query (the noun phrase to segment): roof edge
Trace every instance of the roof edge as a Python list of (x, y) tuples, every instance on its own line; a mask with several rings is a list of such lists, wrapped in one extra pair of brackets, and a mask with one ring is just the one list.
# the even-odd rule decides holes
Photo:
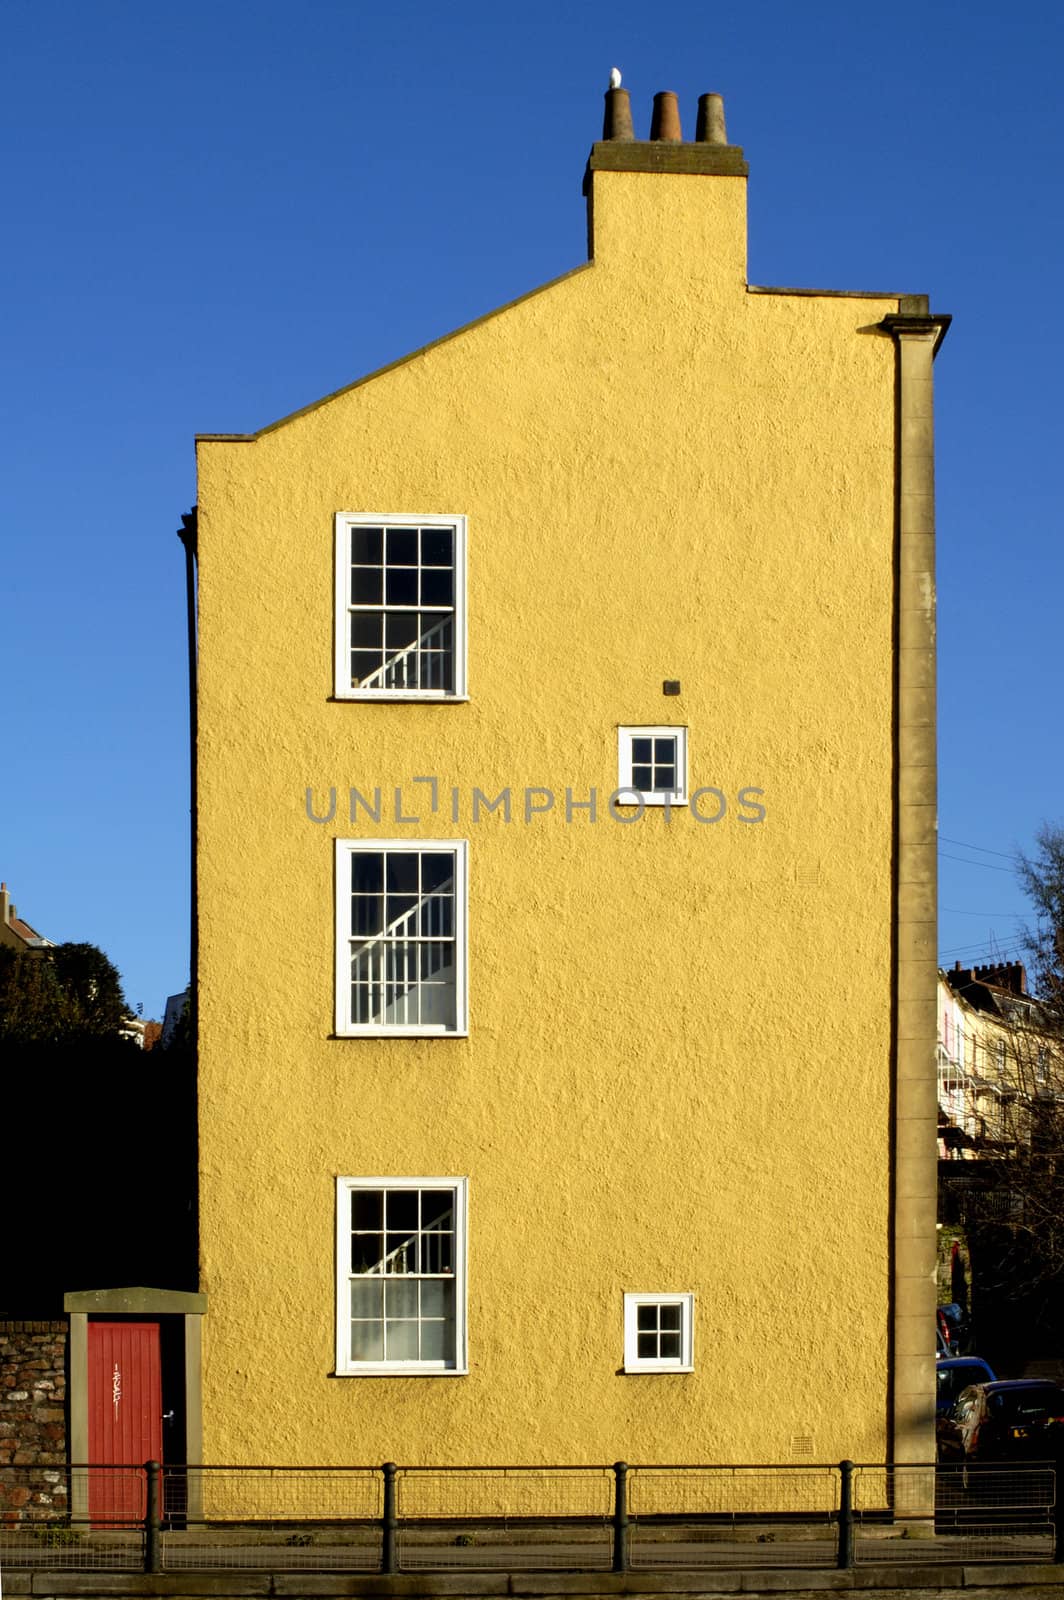
[(194, 442), (252, 442), (301, 418), (360, 387), (392, 372), (526, 302), (556, 287), (594, 266), (594, 262), (589, 260), (489, 311), (388, 363), (253, 432), (247, 433), (196, 433)]

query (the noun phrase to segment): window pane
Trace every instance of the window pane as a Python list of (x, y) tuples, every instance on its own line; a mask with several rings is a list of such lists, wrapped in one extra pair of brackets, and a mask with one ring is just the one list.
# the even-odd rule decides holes
[(419, 857), (416, 851), (406, 852), (389, 851), (386, 858), (385, 875), (386, 888), (390, 891), (408, 892), (416, 894), (418, 890), (418, 871)]
[(371, 1321), (380, 1319), (382, 1315), (382, 1306), (383, 1282), (378, 1278), (360, 1278), (350, 1284), (350, 1315), (352, 1320)]
[(680, 1346), (680, 1334), (676, 1332), (663, 1332), (660, 1337), (660, 1354), (662, 1358), (673, 1359), (679, 1359), (681, 1351)]
[(359, 651), (352, 653), (350, 665), (351, 687), (357, 688), (373, 678), (370, 688), (378, 688), (382, 686), (375, 676), (382, 665), (381, 652), (371, 652)]
[(380, 1020), (378, 1000), (379, 990), (365, 983), (353, 983), (351, 989), (351, 1018), (354, 1024), (365, 1025)]
[(452, 1274), (454, 1270), (453, 1245), (453, 1235), (448, 1233), (430, 1233), (422, 1237), (422, 1271), (427, 1273)]
[(418, 1312), (418, 1284), (416, 1280), (406, 1281), (398, 1279), (389, 1281), (386, 1286), (382, 1285), (386, 1290), (385, 1300), (387, 1316), (392, 1319), (399, 1318), (416, 1319)]
[(352, 913), (351, 930), (353, 934), (360, 937), (380, 932), (382, 927), (382, 900), (376, 896), (354, 895), (352, 899)]
[(632, 743), (632, 761), (647, 763), (651, 762), (653, 741), (648, 738), (633, 738)]
[(397, 922), (415, 908), (418, 902), (416, 894), (407, 895), (389, 894), (386, 902), (385, 925), (390, 931), (413, 932), (412, 928), (397, 929)]
[(657, 1333), (639, 1332), (637, 1336), (637, 1354), (640, 1359), (653, 1359), (657, 1357)]
[(420, 855), (422, 881), (422, 889), (426, 892), (446, 886), (453, 889), (454, 871), (454, 856), (449, 852), (425, 852)]
[(452, 970), (448, 982), (423, 985), (419, 990), (422, 1023), (436, 1027), (448, 1032), (453, 1032), (457, 1027), (457, 994)]
[(418, 931), (425, 937), (452, 938), (454, 931), (453, 913), (454, 901), (452, 896), (445, 894), (435, 894), (425, 899), (423, 903), (419, 920), (420, 926)]
[(666, 738), (655, 738), (654, 743), (654, 758), (656, 762), (675, 762), (675, 739), (671, 736)]
[(390, 568), (396, 565), (416, 566), (418, 559), (418, 529), (390, 528), (386, 532), (386, 564)]
[(385, 1272), (391, 1275), (402, 1275), (416, 1273), (418, 1269), (416, 1234), (389, 1232), (385, 1237), (386, 1253), (384, 1265)]
[(422, 1318), (445, 1318), (451, 1315), (454, 1296), (454, 1283), (441, 1280), (425, 1279), (420, 1284)]
[(418, 1325), (416, 1321), (404, 1321), (396, 1322), (389, 1320), (386, 1324), (386, 1339), (387, 1359), (391, 1361), (416, 1361), (418, 1357)]
[(351, 575), (351, 603), (355, 605), (381, 605), (383, 597), (383, 575), (380, 568), (366, 567), (368, 568), (353, 568)]
[(679, 1330), (681, 1326), (681, 1307), (677, 1305), (666, 1305), (659, 1307), (659, 1325), (662, 1330)]
[(416, 1230), (419, 1222), (419, 1191), (415, 1189), (392, 1189), (387, 1192), (386, 1222), (389, 1230)]
[(423, 983), (454, 986), (454, 975), (453, 969), (454, 959), (454, 946), (452, 940), (432, 940), (419, 945), (419, 969), (420, 979)]
[(642, 791), (649, 791), (652, 786), (652, 768), (648, 765), (632, 766), (632, 783), (635, 788)]
[(383, 974), (382, 947), (379, 941), (375, 939), (371, 942), (355, 945), (352, 954), (352, 981), (371, 984), (380, 982)]
[(356, 526), (351, 528), (351, 561), (353, 565), (380, 565), (382, 561), (383, 539), (383, 531), (380, 527), (373, 528)]
[(385, 597), (387, 605), (415, 606), (418, 602), (418, 575), (416, 569), (396, 568), (390, 567), (386, 575)]
[(637, 1306), (637, 1329), (642, 1330), (656, 1329), (658, 1325), (658, 1306), (650, 1304)]
[(655, 782), (654, 786), (657, 791), (674, 791), (677, 786), (674, 766), (668, 765), (658, 765), (655, 771)]
[(442, 1321), (426, 1321), (421, 1323), (421, 1359), (427, 1361), (453, 1361), (454, 1342), (452, 1325), (448, 1322)]
[(351, 617), (351, 645), (353, 649), (374, 652), (379, 656), (383, 646), (383, 615), (377, 612), (354, 612)]
[(384, 857), (382, 852), (362, 851), (354, 851), (351, 856), (352, 870), (352, 891), (356, 894), (369, 894), (378, 892), (383, 888)]
[(423, 570), (421, 574), (421, 587), (420, 600), (422, 605), (432, 605), (449, 606), (453, 604), (454, 589), (452, 572), (445, 568)]
[(423, 566), (451, 566), (453, 559), (453, 528), (422, 528), (421, 533), (421, 561)]
[(351, 1322), (351, 1360), (356, 1361), (381, 1361), (384, 1355), (383, 1326), (380, 1322)]
[(417, 612), (405, 611), (387, 613), (385, 620), (386, 647), (389, 655), (413, 645), (419, 637), (419, 620)]
[(438, 1191), (426, 1190), (422, 1192), (422, 1227), (426, 1230), (453, 1229), (453, 1192), (449, 1190)]
[(351, 1251), (351, 1271), (356, 1274), (373, 1273), (380, 1271), (382, 1263), (382, 1235), (372, 1233), (357, 1233), (352, 1236)]
[(351, 1191), (351, 1226), (354, 1231), (378, 1231), (382, 1228), (383, 1218), (383, 1194), (381, 1190), (355, 1189)]

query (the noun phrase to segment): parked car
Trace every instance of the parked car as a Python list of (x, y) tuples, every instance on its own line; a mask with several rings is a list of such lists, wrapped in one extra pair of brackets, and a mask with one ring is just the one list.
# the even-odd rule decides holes
[(936, 1417), (944, 1416), (951, 1411), (963, 1390), (976, 1384), (996, 1381), (996, 1375), (987, 1362), (976, 1356), (950, 1357), (941, 1355), (936, 1364)]
[(963, 1463), (1018, 1460), (1054, 1460), (1064, 1454), (1064, 1388), (1053, 1381), (1038, 1379), (984, 1381), (964, 1388), (951, 1410), (937, 1421), (939, 1461)]
[(937, 1342), (937, 1354), (948, 1356), (958, 1356), (969, 1351), (969, 1331), (967, 1319), (961, 1306), (957, 1302), (937, 1307), (936, 1316)]

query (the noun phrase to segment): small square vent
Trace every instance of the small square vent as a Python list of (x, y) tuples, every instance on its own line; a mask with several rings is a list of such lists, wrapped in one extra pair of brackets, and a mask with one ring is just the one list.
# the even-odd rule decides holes
[(792, 1436), (790, 1451), (792, 1458), (804, 1461), (811, 1461), (814, 1457), (814, 1441), (811, 1435), (804, 1434)]

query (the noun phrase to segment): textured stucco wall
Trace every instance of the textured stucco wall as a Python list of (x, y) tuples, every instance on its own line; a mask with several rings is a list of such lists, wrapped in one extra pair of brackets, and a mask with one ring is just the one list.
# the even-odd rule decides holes
[[(898, 299), (748, 294), (745, 284), (745, 179), (602, 172), (594, 175), (594, 262), (541, 292), (252, 441), (200, 442), (200, 1001), (205, 1460), (398, 1461), (760, 1460), (882, 1458), (888, 1421), (894, 345), (874, 327)], [(333, 1040), (333, 837), (351, 837), (343, 795), (401, 785), (419, 825), (360, 821), (357, 833), (470, 839), (470, 1037), (462, 1040)], [(469, 1175), (469, 1376), (444, 1378), (334, 1378), (334, 1179), (337, 1174)], [(469, 703), (453, 705), (331, 703), (333, 514), (358, 510), (469, 515)], [(673, 721), (689, 726), (691, 782), (722, 788), (730, 811), (715, 827), (649, 810), (639, 824), (564, 819), (561, 796), (616, 787), (616, 725)], [(695, 1371), (688, 1375), (621, 1375), (623, 1290), (695, 1292)], [(531, 824), (469, 815), (471, 788), (552, 786), (560, 806)], [(420, 773), (461, 789), (460, 821), (430, 815)], [(340, 790), (337, 820), (319, 827), (303, 813), (305, 788)], [(741, 824), (733, 798), (744, 784), (764, 789), (765, 822)], [(681, 679), (682, 696), (662, 698), (664, 678)]]

